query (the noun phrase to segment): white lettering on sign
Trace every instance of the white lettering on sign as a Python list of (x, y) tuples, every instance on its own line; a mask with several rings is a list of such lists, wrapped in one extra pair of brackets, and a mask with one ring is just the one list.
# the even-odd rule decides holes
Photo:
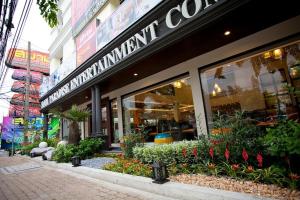
[[(209, 4), (208, 0), (205, 0), (205, 7), (203, 8), (202, 0), (184, 0), (182, 4), (181, 5), (179, 4), (169, 10), (165, 18), (167, 27), (171, 29), (175, 28), (180, 25), (180, 24), (182, 21), (182, 17), (187, 19), (191, 18), (197, 15), (200, 11), (205, 9), (212, 5), (213, 4)], [(176, 12), (182, 13), (180, 14), (183, 16), (176, 20), (176, 21), (172, 18)], [(194, 9), (193, 10), (195, 11), (189, 11), (188, 6), (189, 2), (190, 3), (193, 5)], [(213, 0), (216, 2), (218, 2), (218, 0)]]
[(157, 38), (156, 30), (155, 30), (158, 25), (158, 21), (156, 20), (150, 24), (138, 33), (128, 39), (119, 46), (108, 53), (80, 74), (75, 77), (68, 83), (67, 83), (47, 98), (41, 102), (41, 107), (43, 108), (47, 106), (63, 96), (79, 87), (103, 72), (108, 69), (115, 65), (134, 52), (142, 47), (146, 46), (149, 43)]

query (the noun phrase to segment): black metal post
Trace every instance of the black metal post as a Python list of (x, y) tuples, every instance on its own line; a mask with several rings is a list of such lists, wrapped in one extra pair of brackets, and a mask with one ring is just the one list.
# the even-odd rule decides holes
[(101, 96), (100, 89), (99, 85), (96, 85), (95, 88), (95, 99), (96, 103), (95, 104), (96, 116), (95, 120), (96, 118), (96, 135), (102, 135), (102, 120), (101, 103)]
[(47, 112), (43, 113), (44, 116), (43, 121), (43, 139), (48, 139), (48, 127), (49, 117)]
[(96, 132), (96, 107), (95, 109), (96, 103), (95, 94), (95, 90), (94, 86), (92, 87), (91, 88), (92, 104), (92, 131), (91, 136), (94, 136)]

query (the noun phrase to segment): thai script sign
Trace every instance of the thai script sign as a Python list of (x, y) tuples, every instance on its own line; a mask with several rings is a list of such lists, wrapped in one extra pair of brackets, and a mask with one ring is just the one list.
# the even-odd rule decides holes
[[(28, 63), (28, 50), (18, 49), (13, 48), (9, 50), (8, 59), (6, 63), (7, 66), (11, 68), (27, 69)], [(30, 70), (33, 71), (40, 72), (44, 74), (49, 75), (49, 65), (48, 54), (46, 53), (41, 52), (37, 51), (31, 51), (30, 66)]]
[[(11, 91), (19, 93), (25, 94), (26, 90), (26, 82), (22, 81), (14, 81), (14, 82), (12, 86)], [(40, 85), (33, 83), (32, 82), (29, 86), (29, 94), (35, 95), (39, 95)]]
[[(25, 70), (19, 69), (15, 69), (12, 75), (12, 79), (17, 80), (21, 80), (26, 81), (27, 73), (27, 71)], [(41, 83), (42, 81), (43, 74), (39, 72), (32, 72), (31, 70), (30, 75), (30, 82), (35, 83)]]

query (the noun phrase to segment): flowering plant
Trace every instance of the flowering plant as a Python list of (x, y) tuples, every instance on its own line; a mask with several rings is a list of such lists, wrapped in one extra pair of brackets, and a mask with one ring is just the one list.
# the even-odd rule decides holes
[(243, 148), (242, 155), (243, 158), (246, 163), (247, 163), (249, 156), (248, 158), (248, 154), (245, 148)]
[(258, 153), (256, 158), (257, 158), (258, 163), (258, 167), (262, 167), (263, 165), (263, 158), (261, 154), (262, 153)]
[(210, 157), (213, 159), (214, 155), (214, 151), (213, 147), (210, 147), (209, 152)]
[(232, 163), (231, 168), (233, 171), (237, 171), (240, 167), (239, 168), (239, 164), (233, 164)]
[(185, 159), (187, 156), (187, 152), (186, 148), (183, 148), (182, 150), (182, 154)]
[(230, 153), (228, 149), (227, 147), (224, 153), (227, 163), (229, 161)]
[(193, 155), (197, 160), (198, 156), (198, 151), (196, 147), (194, 147), (193, 150)]
[(104, 166), (104, 169), (107, 170), (116, 172), (129, 174), (139, 176), (151, 177), (152, 175), (152, 169), (150, 165), (146, 164), (142, 164), (140, 161), (132, 159), (127, 159), (119, 157), (115, 163), (111, 163)]
[(252, 173), (254, 170), (253, 166), (249, 165), (250, 166), (247, 166), (246, 172), (248, 173)]

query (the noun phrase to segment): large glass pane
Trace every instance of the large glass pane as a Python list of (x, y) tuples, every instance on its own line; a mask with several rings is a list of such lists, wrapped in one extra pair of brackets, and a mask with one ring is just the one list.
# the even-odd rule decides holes
[(107, 117), (107, 107), (105, 106), (101, 108), (102, 116), (102, 127), (101, 125), (102, 129), (102, 134), (107, 135), (108, 135), (108, 126), (107, 122), (108, 124)]
[(205, 70), (201, 74), (201, 79), (206, 108), (206, 112), (209, 129), (213, 132), (213, 122), (216, 121), (216, 116), (221, 114), (232, 115), (237, 111), (244, 111), (247, 116), (253, 119), (257, 120), (257, 125), (273, 124), (277, 119), (284, 118), (294, 119), (299, 117), (299, 96), (291, 91), (300, 90), (300, 47), (299, 42), (290, 45), (270, 50), (261, 54), (239, 61), (230, 63)]
[(112, 112), (111, 110), (112, 116), (112, 123), (113, 139), (113, 143), (119, 143), (120, 141), (119, 131), (118, 128), (118, 113), (117, 104), (117, 100), (113, 100), (112, 102), (111, 100), (111, 106)]
[(173, 140), (194, 139), (196, 135), (196, 125), (190, 80), (189, 78), (184, 78), (158, 87), (147, 91), (132, 95), (123, 99), (122, 101), (123, 107), (124, 133), (127, 134), (137, 131), (139, 129), (145, 130), (146, 134), (146, 141), (153, 142), (155, 136), (159, 133), (171, 133)]

